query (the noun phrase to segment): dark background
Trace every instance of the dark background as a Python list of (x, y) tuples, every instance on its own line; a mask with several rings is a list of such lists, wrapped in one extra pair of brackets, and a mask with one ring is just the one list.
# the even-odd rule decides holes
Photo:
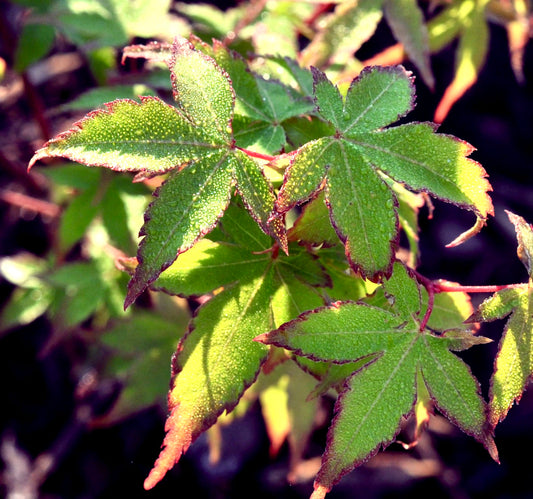
[[(102, 413), (111, 401), (117, 387), (104, 383), (88, 397), (79, 397), (81, 372), (88, 362), (86, 347), (79, 341), (67, 339), (44, 357), (39, 354), (51, 332), (46, 319), (39, 319), (27, 327), (20, 328), (0, 337), (0, 440), (5, 482), (6, 464), (14, 452), (34, 475), (22, 475), (29, 483), (43, 462), (43, 453), (50, 452), (56, 459), (39, 490), (39, 498), (173, 497), (224, 498), (247, 496), (258, 498), (306, 498), (312, 489), (312, 479), (289, 487), (285, 478), (289, 460), (286, 446), (275, 460), (268, 457), (268, 441), (258, 405), (238, 424), (224, 430), (224, 454), (218, 466), (209, 466), (205, 438), (200, 438), (178, 464), (153, 491), (143, 492), (142, 483), (158, 454), (163, 435), (165, 412), (154, 407), (109, 428), (91, 429), (79, 421), (85, 407)], [(524, 69), (526, 84), (518, 84), (511, 69), (505, 29), (492, 25), (489, 56), (478, 82), (452, 109), (439, 131), (458, 136), (478, 148), (472, 157), (482, 164), (490, 176), (496, 213), (482, 233), (460, 247), (448, 250), (443, 246), (473, 223), (471, 214), (436, 201), (432, 220), (421, 214), (421, 273), (431, 278), (442, 278), (470, 285), (524, 282), (528, 276), (516, 256), (516, 237), (504, 210), (510, 210), (533, 222), (533, 87), (532, 47), (526, 50)], [(495, 431), (502, 464), (494, 464), (482, 446), (437, 416), (418, 447), (406, 453), (396, 444), (347, 476), (330, 492), (331, 499), (351, 497), (382, 498), (431, 494), (433, 498), (532, 498), (529, 452), (533, 442), (533, 398), (526, 392), (520, 404), (511, 410), (507, 419)], [(23, 97), (12, 102), (0, 102), (0, 186), (16, 186), (23, 192), (46, 200), (46, 193), (36, 180), (26, 178), (24, 168), (39, 143), (39, 134), (29, 102)], [(24, 250), (43, 256), (49, 248), (49, 226), (41, 216), (31, 216), (12, 205), (0, 201), (0, 255), (11, 255)], [(417, 79), (417, 107), (409, 119), (429, 121), (446, 86), (452, 80), (455, 45), (432, 57), (437, 86), (432, 93)], [(87, 68), (82, 67), (36, 89), (48, 108), (67, 101), (95, 84)], [(486, 395), (494, 357), (505, 320), (483, 326), (482, 332), (496, 341), (492, 345), (464, 354)], [(315, 432), (306, 457), (311, 471), (324, 447), (326, 429)], [(361, 50), (370, 55), (393, 41), (387, 27), (381, 24), (377, 36)], [(0, 304), (5, 301), (13, 288), (0, 280)], [(66, 126), (53, 122), (55, 134)], [(331, 411), (332, 402), (325, 400), (324, 410)], [(7, 489), (0, 482), (0, 494)]]

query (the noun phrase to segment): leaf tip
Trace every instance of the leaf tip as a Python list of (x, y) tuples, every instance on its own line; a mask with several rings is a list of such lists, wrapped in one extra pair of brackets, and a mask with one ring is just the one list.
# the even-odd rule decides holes
[(452, 248), (461, 245), (469, 239), (478, 234), (486, 224), (486, 219), (478, 216), (474, 225), (474, 226), (469, 229), (461, 234), (452, 241), (446, 245), (446, 248)]
[(289, 252), (287, 234), (285, 225), (284, 214), (275, 213), (270, 216), (267, 222), (267, 226), (272, 235), (276, 240), (280, 247), (286, 255), (289, 255)]
[(530, 277), (533, 277), (533, 226), (527, 222), (524, 218), (509, 211), (510, 210), (505, 210), (509, 219), (514, 226), (518, 243), (517, 252), (517, 256), (525, 267)]
[(162, 480), (167, 472), (178, 462), (181, 456), (187, 449), (191, 442), (191, 438), (184, 438), (183, 429), (178, 423), (179, 421), (178, 413), (179, 405), (176, 405), (172, 410), (165, 425), (166, 435), (163, 442), (160, 454), (148, 476), (145, 480), (143, 485), (145, 490), (150, 490)]
[(49, 143), (47, 142), (44, 146), (37, 150), (32, 157), (28, 163), (27, 172), (29, 172), (34, 165), (40, 160), (44, 158), (49, 157), (49, 155), (47, 152)]
[(497, 447), (493, 438), (491, 435), (487, 435), (483, 443), (491, 458), (498, 464), (500, 464), (499, 455)]
[(253, 341), (259, 342), (260, 343), (269, 344), (269, 337), (268, 333), (263, 333), (253, 338)]
[[(142, 280), (138, 279), (135, 274), (128, 284), (128, 288), (126, 296), (124, 303), (124, 310), (125, 310), (134, 303), (136, 299), (140, 296), (143, 291), (147, 288), (148, 284)], [(136, 275), (137, 274), (139, 267), (135, 271)]]

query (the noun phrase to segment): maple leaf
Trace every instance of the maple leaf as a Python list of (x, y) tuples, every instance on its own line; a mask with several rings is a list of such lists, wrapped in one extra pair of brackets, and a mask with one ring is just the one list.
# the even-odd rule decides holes
[(526, 387), (533, 374), (533, 284), (532, 280), (533, 272), (533, 228), (521, 217), (507, 211), (508, 217), (514, 225), (518, 241), (518, 256), (526, 268), (528, 273), (529, 279), (528, 283), (510, 286), (495, 293), (481, 304), (476, 312), (469, 318), (469, 322), (486, 322), (504, 318), (510, 315), (501, 338), (492, 376), (489, 397), (489, 422), (493, 428), (506, 417), (509, 410), (515, 402), (519, 402)]
[(326, 286), (329, 282), (317, 260), (302, 248), (294, 247), (290, 256), (276, 255), (266, 250), (272, 246), (272, 240), (258, 229), (257, 225), (241, 208), (231, 204), (221, 221), (222, 233), (229, 239), (218, 241), (203, 239), (163, 272), (153, 284), (153, 288), (170, 294), (199, 295), (219, 289), (215, 296), (199, 308), (178, 348), (173, 360), (171, 388), (168, 396), (169, 416), (165, 427), (167, 432), (161, 453), (145, 483), (145, 488), (152, 488), (177, 461), (199, 435), (213, 424), (224, 411), (229, 412), (235, 407), (246, 388), (254, 382), (268, 352), (268, 347), (252, 341), (254, 337), (284, 323), (307, 309), (317, 307), (324, 302), (314, 286)]
[[(276, 220), (269, 221), (274, 202), (274, 193), (259, 165), (245, 153), (236, 148), (232, 132), (235, 96), (230, 79), (212, 58), (198, 51), (186, 39), (176, 39), (168, 52), (168, 46), (163, 45), (159, 56), (168, 63), (177, 107), (173, 107), (154, 97), (142, 97), (140, 103), (128, 100), (119, 100), (106, 104), (106, 110), (91, 113), (71, 129), (51, 140), (35, 153), (30, 162), (30, 168), (38, 160), (49, 157), (63, 157), (89, 165), (106, 167), (118, 171), (138, 172), (137, 179), (170, 172), (162, 186), (156, 190), (153, 201), (147, 209), (137, 256), (139, 263), (129, 285), (124, 307), (129, 306), (152, 281), (182, 253), (187, 250), (213, 228), (229, 203), (233, 185), (240, 194), (246, 207), (263, 230), (277, 238), (282, 248), (286, 249), (285, 228)], [(157, 46), (151, 46), (150, 50), (155, 51)]]
[(479, 386), (466, 364), (449, 350), (461, 350), (490, 341), (466, 331), (454, 331), (437, 334), (427, 329), (421, 330), (422, 303), (420, 285), (402, 264), (397, 263), (390, 280), (385, 284), (391, 291), (401, 289), (403, 293), (395, 293), (396, 299), (390, 310), (379, 308), (359, 302), (337, 302), (329, 306), (306, 312), (278, 329), (260, 336), (255, 340), (281, 347), (308, 358), (343, 364), (367, 358), (367, 362), (348, 378), (335, 406), (335, 415), (328, 434), (327, 446), (322, 458), (322, 464), (315, 481), (313, 498), (322, 498), (344, 474), (364, 462), (395, 439), (403, 419), (412, 413), (418, 399), (428, 398), (424, 390), (420, 396), (420, 378), (434, 406), (462, 430), (482, 443), (497, 461), (497, 451), (485, 419), (486, 405), (480, 394)]
[[(247, 62), (237, 53), (230, 50), (220, 41), (214, 40), (212, 47), (192, 36), (191, 41), (197, 48), (211, 57), (227, 72), (232, 82), (236, 95), (234, 129), (234, 136), (238, 146), (269, 154), (277, 153), (285, 147), (287, 143), (286, 132), (284, 128), (288, 119), (313, 112), (314, 106), (310, 99), (303, 96), (288, 86), (283, 85), (278, 81), (271, 78), (267, 80), (249, 70)], [(298, 75), (308, 81), (312, 79), (309, 71), (301, 69), (296, 70)]]
[(281, 216), (294, 206), (308, 201), (324, 190), (332, 224), (338, 236), (345, 245), (347, 257), (354, 269), (364, 276), (374, 280), (390, 275), (394, 251), (398, 240), (398, 198), (387, 184), (391, 180), (402, 183), (411, 190), (426, 192), (438, 198), (474, 212), (478, 219), (473, 228), (457, 238), (451, 245), (458, 244), (479, 231), (488, 215), (493, 213), (492, 202), (487, 193), (490, 189), (484, 169), (477, 163), (467, 157), (473, 149), (470, 145), (451, 136), (435, 133), (435, 125), (428, 123), (413, 123), (385, 128), (408, 113), (414, 106), (414, 89), (410, 75), (400, 66), (387, 68), (375, 67), (367, 68), (352, 82), (344, 101), (338, 90), (321, 71), (313, 68), (314, 90), (318, 115), (334, 126), (334, 134), (309, 142), (298, 149), (285, 173), (284, 181), (276, 201), (276, 210)]

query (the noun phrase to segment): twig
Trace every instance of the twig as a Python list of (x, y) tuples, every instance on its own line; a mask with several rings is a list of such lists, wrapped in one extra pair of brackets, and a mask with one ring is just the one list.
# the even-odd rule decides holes
[(34, 198), (25, 194), (5, 189), (0, 189), (0, 200), (1, 200), (11, 205), (32, 211), (52, 218), (56, 218), (60, 216), (61, 210), (59, 206), (53, 203), (46, 201)]
[(488, 285), (472, 286), (465, 286), (458, 284), (450, 283), (446, 281), (440, 280), (433, 281), (422, 275), (414, 269), (410, 269), (414, 274), (419, 282), (425, 287), (428, 294), (428, 305), (424, 316), (420, 324), (420, 331), (423, 331), (426, 327), (434, 307), (434, 297), (436, 293), (456, 292), (471, 293), (494, 293), (502, 290), (518, 288), (523, 286), (523, 284)]

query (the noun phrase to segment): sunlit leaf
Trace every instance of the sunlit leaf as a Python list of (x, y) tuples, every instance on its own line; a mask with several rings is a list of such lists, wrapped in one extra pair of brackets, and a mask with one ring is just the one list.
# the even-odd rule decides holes
[[(435, 335), (428, 330), (420, 331), (417, 320), (406, 321), (408, 310), (417, 311), (416, 302), (420, 303), (419, 284), (397, 263), (388, 292), (404, 290), (406, 296), (394, 306), (396, 313), (361, 303), (340, 302), (305, 313), (274, 331), (260, 336), (255, 340), (282, 347), (309, 358), (338, 363), (367, 359), (367, 363), (350, 377), (336, 404), (336, 413), (329, 431), (328, 442), (315, 483), (315, 497), (323, 497), (340, 478), (354, 467), (363, 463), (383, 446), (387, 446), (397, 436), (402, 419), (413, 412), (417, 398), (417, 380), (421, 377), (434, 405), (463, 431), (480, 441), (497, 460), (497, 453), (492, 437), (485, 424), (485, 404), (480, 394), (479, 385), (466, 365), (449, 350), (457, 350), (458, 335)], [(467, 333), (460, 333), (465, 336), (460, 345), (465, 348), (486, 341), (480, 338), (468, 344)]]
[(310, 254), (296, 247), (290, 256), (252, 250), (265, 244), (264, 235), (237, 204), (232, 203), (221, 222), (221, 233), (227, 230), (236, 235), (236, 242), (203, 240), (161, 274), (154, 284), (155, 288), (177, 294), (201, 294), (218, 288), (218, 293), (199, 309), (177, 351), (173, 365), (173, 379), (169, 396), (169, 418), (166, 426), (167, 434), (162, 452), (145, 484), (146, 489), (154, 486), (174, 464), (198, 436), (213, 424), (223, 411), (229, 412), (235, 407), (247, 387), (253, 383), (269, 351), (264, 346), (253, 342), (253, 338), (295, 317), (306, 309), (314, 308), (323, 303), (321, 296), (313, 287), (329, 284), (320, 264)]
[(35, 154), (30, 163), (30, 167), (38, 160), (49, 157), (63, 157), (94, 166), (101, 166), (121, 171), (138, 172), (139, 179), (174, 170), (155, 194), (155, 198), (146, 212), (141, 234), (143, 238), (138, 251), (138, 265), (129, 286), (125, 307), (129, 306), (178, 256), (192, 246), (214, 227), (228, 205), (233, 186), (237, 189), (246, 207), (263, 230), (276, 238), (283, 249), (287, 249), (285, 229), (279, 218), (270, 219), (275, 200), (271, 186), (257, 163), (235, 147), (232, 126), (235, 98), (231, 80), (212, 58), (197, 50), (187, 40), (178, 38), (172, 46), (172, 56), (168, 61), (176, 106), (172, 107), (155, 97), (143, 97), (140, 102), (121, 100), (106, 104), (106, 110), (91, 113), (71, 129), (51, 140)]
[(463, 236), (461, 241), (479, 231), (488, 215), (493, 213), (492, 203), (487, 193), (491, 189), (482, 166), (467, 158), (472, 150), (471, 146), (452, 137), (436, 133), (433, 124), (417, 123), (384, 128), (412, 110), (414, 94), (410, 77), (402, 67), (382, 68), (367, 68), (351, 85), (344, 102), (339, 92), (322, 72), (314, 70), (315, 94), (319, 114), (335, 127), (336, 134), (309, 142), (300, 148), (288, 167), (276, 204), (277, 211), (282, 215), (294, 206), (312, 199), (323, 188), (332, 224), (346, 249), (346, 254), (354, 269), (374, 281), (391, 274), (392, 259), (398, 240), (398, 214), (396, 197), (384, 180), (380, 172), (416, 191), (428, 192), (436, 197), (474, 212), (478, 220), (472, 229)]
[(509, 218), (515, 228), (518, 245), (518, 256), (528, 271), (529, 277), (529, 282), (521, 285), (513, 285), (496, 292), (482, 303), (474, 314), (469, 318), (469, 322), (484, 321), (491, 321), (510, 316), (505, 326), (503, 335), (500, 342), (490, 386), (489, 421), (493, 428), (506, 417), (509, 410), (513, 404), (519, 402), (533, 374), (533, 287), (531, 275), (531, 256), (533, 252), (533, 232), (531, 226), (520, 216), (507, 212)]

